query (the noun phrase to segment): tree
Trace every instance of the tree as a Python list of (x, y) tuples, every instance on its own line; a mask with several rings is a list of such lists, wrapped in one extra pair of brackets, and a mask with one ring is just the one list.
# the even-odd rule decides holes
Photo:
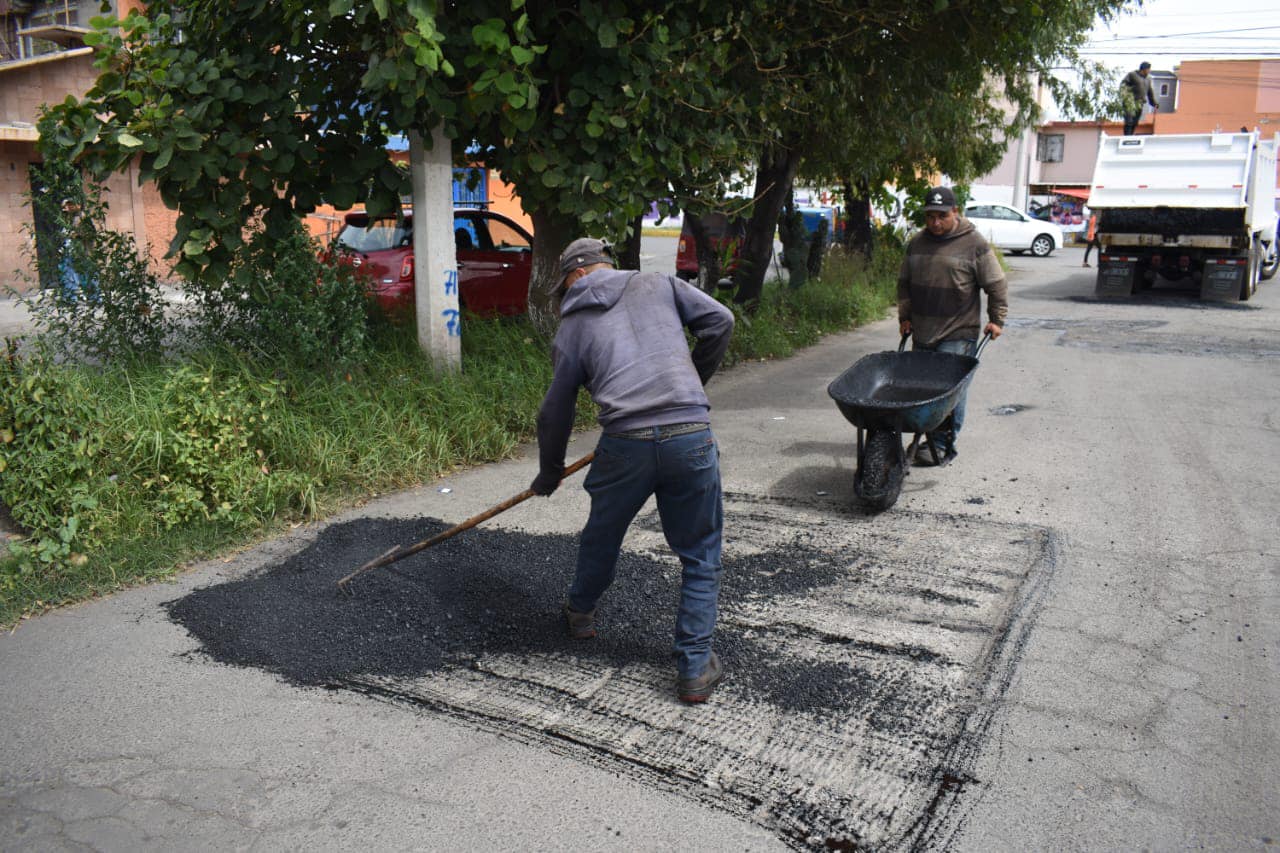
[(555, 256), (563, 245), (583, 231), (621, 238), (669, 174), (706, 174), (712, 183), (735, 140), (733, 121), (708, 119), (733, 113), (737, 99), (711, 73), (727, 56), (706, 3), (548, 2), (479, 0), (441, 12), (431, 0), (330, 0), (326, 3), (156, 0), (145, 16), (133, 12), (121, 23), (99, 19), (88, 41), (100, 45), (100, 78), (82, 101), (70, 99), (54, 111), (61, 126), (51, 143), (99, 174), (118, 169), (139, 155), (143, 179), (155, 181), (166, 204), (178, 209), (177, 236), (170, 249), (182, 274), (225, 276), (248, 222), (261, 212), (268, 231), (283, 234), (288, 220), (326, 201), (341, 209), (363, 201), (374, 214), (396, 210), (408, 184), (385, 152), (388, 135), (444, 125), (446, 136), (478, 146), (480, 158), (515, 184), (536, 228), (530, 310), (538, 320), (550, 317)]
[[(871, 192), (887, 180), (905, 182), (939, 170), (959, 179), (979, 173), (999, 160), (1007, 133), (1013, 136), (1036, 118), (1034, 79), (1049, 80), (1061, 102), (1082, 110), (1099, 99), (1087, 90), (1068, 91), (1047, 72), (1057, 63), (1080, 65), (1076, 51), (1097, 16), (1113, 17), (1126, 0), (1009, 0), (999, 3), (938, 0), (928, 5), (867, 1), (833, 8), (829, 3), (801, 1), (778, 10), (768, 3), (753, 8), (755, 25), (746, 28), (742, 50), (758, 58), (754, 66), (740, 68), (736, 87), (761, 116), (763, 145), (757, 160), (755, 206), (736, 279), (736, 299), (750, 306), (759, 295), (781, 206), (800, 170)], [(996, 99), (1002, 96), (1017, 108), (1008, 122)]]
[[(408, 185), (385, 151), (388, 135), (439, 127), (515, 185), (536, 227), (530, 314), (546, 327), (554, 320), (551, 291), (559, 248), (583, 232), (622, 240), (651, 200), (714, 210), (729, 177), (754, 157), (757, 191), (736, 277), (737, 299), (750, 304), (760, 293), (779, 211), (804, 160), (819, 151), (843, 150), (849, 155), (836, 173), (877, 180), (887, 156), (900, 174), (978, 139), (943, 131), (971, 129), (975, 115), (957, 107), (942, 119), (916, 108), (923, 91), (935, 107), (951, 98), (973, 107), (986, 79), (1002, 79), (1015, 103), (1025, 102), (1027, 72), (1043, 67), (1091, 24), (1095, 13), (1118, 9), (1123, 0), (934, 1), (931, 5), (869, 0), (843, 5), (823, 0), (716, 2), (709, 0), (545, 0), (478, 0), (445, 8), (436, 0), (327, 0), (154, 0), (146, 17), (133, 12), (122, 22), (98, 20), (89, 41), (100, 46), (99, 79), (83, 100), (70, 99), (53, 111), (60, 127), (49, 142), (101, 175), (139, 157), (141, 174), (179, 214), (171, 252), (189, 277), (226, 275), (248, 224), (260, 214), (269, 234), (284, 235), (290, 219), (326, 201), (342, 209), (363, 200), (374, 214), (395, 210)], [(849, 140), (875, 139), (870, 166)]]

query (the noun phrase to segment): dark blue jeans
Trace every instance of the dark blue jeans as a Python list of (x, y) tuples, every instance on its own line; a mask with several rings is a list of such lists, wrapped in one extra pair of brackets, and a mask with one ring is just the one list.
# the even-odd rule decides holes
[(600, 440), (584, 486), (591, 496), (591, 512), (581, 536), (576, 573), (568, 598), (573, 611), (590, 612), (613, 581), (621, 543), (629, 525), (651, 494), (655, 496), (666, 540), (683, 565), (680, 603), (675, 625), (675, 648), (680, 678), (700, 677), (708, 663), (716, 619), (720, 576), (723, 515), (717, 447), (711, 429), (674, 436), (663, 434), (663, 427), (654, 427), (650, 439), (623, 438), (606, 434)]
[[(967, 387), (960, 394), (950, 417), (939, 430), (929, 434), (939, 453), (946, 454), (955, 448), (956, 440), (964, 422), (967, 391)], [(977, 346), (977, 340), (952, 340), (940, 342), (932, 346), (924, 346), (913, 344), (913, 349), (936, 351), (971, 356), (975, 354)]]

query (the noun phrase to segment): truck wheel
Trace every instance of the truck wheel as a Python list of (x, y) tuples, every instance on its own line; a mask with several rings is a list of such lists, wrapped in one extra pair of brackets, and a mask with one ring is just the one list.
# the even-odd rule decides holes
[(1032, 242), (1030, 248), (1031, 253), (1036, 257), (1046, 257), (1050, 255), (1054, 248), (1054, 242), (1051, 236), (1047, 234), (1040, 234)]
[(1259, 275), (1261, 255), (1260, 243), (1255, 239), (1249, 253), (1244, 279), (1241, 285), (1239, 301), (1247, 301), (1256, 291)]
[(1275, 276), (1280, 267), (1280, 248), (1273, 243), (1265, 259), (1263, 260), (1259, 270), (1259, 280), (1269, 280)]

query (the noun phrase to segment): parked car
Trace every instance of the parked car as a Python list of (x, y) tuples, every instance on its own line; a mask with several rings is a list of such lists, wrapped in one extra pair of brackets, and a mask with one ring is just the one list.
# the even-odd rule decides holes
[(993, 244), (1003, 249), (1019, 254), (1024, 251), (1029, 251), (1037, 257), (1048, 257), (1054, 250), (1063, 248), (1064, 240), (1062, 229), (1056, 224), (1036, 219), (1011, 207), (997, 204), (973, 204), (966, 207), (964, 216), (973, 222), (975, 228)]
[[(459, 208), (454, 210), (453, 224), (459, 281), (459, 300), (463, 308), (479, 315), (526, 313), (532, 254), (532, 236), (518, 224), (505, 216), (481, 209)], [(403, 217), (372, 218), (365, 212), (346, 213), (344, 224), (331, 248), (334, 255), (355, 267), (369, 280), (371, 293), (382, 308), (391, 313), (414, 310), (414, 256), (412, 242), (413, 212), (406, 212)]]
[[(740, 217), (730, 218), (722, 213), (711, 213), (703, 217), (704, 227), (712, 244), (722, 261), (722, 274), (728, 276), (732, 274), (736, 266), (739, 251), (746, 229), (746, 220)], [(689, 224), (689, 216), (686, 215), (679, 240), (676, 261), (676, 276), (687, 281), (695, 281), (698, 273), (698, 263), (696, 241)]]

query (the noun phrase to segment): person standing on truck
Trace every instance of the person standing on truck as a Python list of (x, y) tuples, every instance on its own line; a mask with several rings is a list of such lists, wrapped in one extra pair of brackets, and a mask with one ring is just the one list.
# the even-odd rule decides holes
[[(973, 356), (981, 330), (998, 339), (1007, 315), (1007, 279), (993, 249), (969, 221), (961, 217), (952, 188), (941, 186), (929, 189), (925, 206), (926, 227), (910, 240), (898, 277), (897, 293), (900, 334), (912, 336), (913, 348)], [(957, 456), (956, 441), (964, 421), (966, 394), (962, 393), (946, 423), (930, 436), (945, 466)], [(926, 445), (917, 451), (913, 465), (934, 465), (933, 457)], [(979, 290), (986, 292), (988, 322), (982, 327)]]
[(1137, 70), (1128, 73), (1121, 84), (1121, 96), (1124, 103), (1124, 126), (1123, 135), (1133, 135), (1146, 105), (1150, 105), (1154, 113), (1159, 107), (1154, 97), (1152, 83), (1149, 76), (1150, 62), (1143, 61)]
[[(666, 275), (615, 269), (608, 248), (599, 239), (581, 238), (570, 243), (560, 257), (561, 322), (553, 343), (554, 375), (537, 417), (540, 471), (530, 487), (537, 495), (552, 495), (561, 479), (579, 388), (585, 386), (598, 406), (603, 432), (584, 486), (591, 497), (589, 516), (580, 538), (575, 576), (563, 609), (570, 637), (585, 640), (596, 636), (594, 617), (598, 601), (612, 583), (623, 537), (634, 517), (651, 495), (655, 495), (664, 535), (682, 563), (682, 584), (675, 629), (679, 700), (705, 702), (722, 677), (724, 668), (712, 648), (720, 582), (723, 515), (717, 444), (709, 427), (709, 403), (703, 388), (725, 356), (734, 324), (733, 312), (687, 282)], [(696, 340), (691, 352), (685, 337), (686, 326)]]

